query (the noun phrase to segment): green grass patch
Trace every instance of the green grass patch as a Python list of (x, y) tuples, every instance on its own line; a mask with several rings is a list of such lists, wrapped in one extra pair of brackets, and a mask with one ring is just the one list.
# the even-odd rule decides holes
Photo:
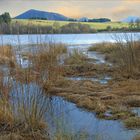
[(64, 25), (71, 23), (78, 23), (90, 25), (90, 27), (95, 29), (98, 30), (103, 30), (110, 26), (112, 28), (118, 28), (129, 27), (129, 24), (128, 23), (114, 22), (99, 23), (95, 22), (78, 22), (62, 21), (58, 21), (44, 20), (40, 20), (24, 19), (12, 19), (12, 24), (16, 24), (14, 23), (19, 22), (21, 24), (25, 25), (29, 25), (33, 24), (31, 25), (47, 26), (52, 26), (56, 24), (54, 23), (58, 23), (60, 28), (61, 27)]

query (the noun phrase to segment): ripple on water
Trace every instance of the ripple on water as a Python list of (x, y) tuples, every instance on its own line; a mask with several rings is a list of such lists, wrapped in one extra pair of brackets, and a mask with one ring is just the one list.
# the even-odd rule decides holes
[(100, 79), (96, 77), (86, 77), (80, 76), (76, 76), (74, 77), (69, 77), (66, 79), (77, 81), (85, 80), (86, 81), (90, 81), (99, 82), (101, 84), (106, 84), (110, 81), (109, 80), (113, 79), (112, 78), (108, 76), (104, 76), (104, 77)]

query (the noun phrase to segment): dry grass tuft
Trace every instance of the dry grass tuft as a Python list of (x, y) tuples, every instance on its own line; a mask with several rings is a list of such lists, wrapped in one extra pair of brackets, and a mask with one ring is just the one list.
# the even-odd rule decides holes
[(0, 46), (0, 64), (7, 64), (11, 66), (11, 67), (15, 66), (16, 62), (15, 56), (13, 50), (11, 46)]
[(86, 55), (85, 55), (81, 52), (76, 49), (75, 49), (70, 53), (69, 52), (68, 56), (64, 61), (65, 64), (68, 65), (79, 65), (87, 63), (87, 59)]
[(126, 127), (131, 129), (132, 128), (140, 128), (140, 117), (130, 117), (132, 118), (128, 118), (128, 119), (124, 121)]
[(135, 74), (140, 74), (140, 42), (138, 41), (134, 41), (133, 38), (130, 38), (127, 36), (124, 37), (125, 42), (118, 39), (116, 39), (116, 43), (104, 43), (98, 44), (89, 48), (89, 51), (97, 51), (105, 54), (105, 58), (106, 60), (111, 62), (115, 64), (117, 65), (115, 66), (119, 66), (120, 72), (124, 74), (124, 73), (130, 76), (137, 75)]

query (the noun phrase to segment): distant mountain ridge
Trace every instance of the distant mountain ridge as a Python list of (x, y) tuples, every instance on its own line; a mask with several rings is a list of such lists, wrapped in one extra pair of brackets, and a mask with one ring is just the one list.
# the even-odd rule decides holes
[[(71, 21), (86, 22), (92, 22), (93, 19), (89, 19), (88, 17), (83, 17), (78, 19), (72, 18), (70, 18), (58, 13), (48, 12), (38, 10), (32, 9), (30, 10), (29, 10), (15, 17), (15, 19), (40, 19), (49, 20), (64, 21)], [(104, 18), (98, 18), (100, 19), (95, 19), (94, 22), (100, 22), (101, 19), (101, 22), (108, 22), (112, 20), (108, 19), (108, 21), (105, 21)]]
[(126, 22), (129, 23), (133, 21), (133, 22), (137, 22), (135, 21), (139, 19), (140, 21), (140, 16), (130, 16), (128, 17), (127, 18), (122, 20), (122, 22)]
[(32, 10), (29, 10), (15, 17), (17, 19), (43, 19), (52, 20), (67, 21), (69, 18), (63, 15), (57, 13), (49, 12), (42, 11), (38, 10), (30, 9)]

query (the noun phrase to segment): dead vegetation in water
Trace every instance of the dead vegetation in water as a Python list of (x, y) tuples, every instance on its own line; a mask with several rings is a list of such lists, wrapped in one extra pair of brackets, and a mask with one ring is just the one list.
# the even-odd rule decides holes
[[(7, 72), (7, 76), (1, 72), (0, 77), (0, 139), (15, 140), (15, 139), (20, 140), (18, 139), (25, 140), (33, 140), (31, 139), (40, 140), (49, 140), (48, 132), (47, 127), (46, 120), (45, 122), (44, 116), (47, 107), (46, 104), (46, 99), (42, 94), (42, 90), (37, 90), (35, 89), (33, 94), (32, 87), (33, 89), (31, 82), (26, 84), (24, 81), (23, 83), (20, 81), (13, 77), (18, 73), (15, 73), (15, 75), (9, 75)], [(20, 74), (17, 78), (21, 77), (21, 79), (23, 78)]]
[[(46, 90), (48, 94), (53, 95), (61, 96), (70, 101), (76, 103), (77, 106), (91, 110), (96, 112), (97, 117), (107, 119), (120, 119), (125, 120), (131, 117), (135, 116), (135, 114), (131, 112), (131, 107), (138, 107), (140, 102), (139, 97), (140, 99), (140, 93), (139, 80), (133, 80), (123, 81), (107, 84), (109, 85), (102, 85), (95, 82), (87, 81), (77, 81), (63, 80), (65, 81), (60, 83), (68, 83), (64, 85), (66, 86), (59, 85), (59, 81), (55, 81), (57, 83), (49, 87), (47, 83), (44, 87)], [(106, 113), (109, 109), (110, 111), (109, 115), (106, 115)]]
[[(24, 83), (28, 84), (32, 82), (35, 82), (43, 86), (47, 93), (47, 94), (61, 96), (70, 101), (76, 103), (78, 107), (86, 108), (87, 109), (96, 112), (97, 117), (104, 119), (121, 119), (125, 121), (130, 118), (135, 117), (135, 114), (131, 112), (131, 107), (139, 107), (140, 98), (139, 75), (137, 78), (131, 79), (132, 75), (131, 76), (127, 76), (126, 71), (122, 71), (126, 74), (126, 76), (122, 77), (122, 72), (119, 68), (110, 67), (106, 65), (100, 65), (92, 64), (88, 63), (87, 58), (82, 54), (78, 52), (72, 53), (64, 58), (64, 63), (61, 64), (61, 59), (63, 54), (66, 54), (67, 50), (63, 45), (52, 44), (48, 45), (42, 45), (36, 53), (26, 55), (22, 56), (24, 57), (32, 62), (32, 66), (30, 68), (24, 69), (17, 67), (13, 73), (12, 71), (12, 77), (18, 81), (24, 84)], [(28, 116), (28, 109), (23, 118), (28, 117), (24, 123), (18, 120), (22, 125), (15, 128), (20, 132), (21, 126), (25, 129), (25, 123), (27, 126), (26, 132), (31, 129), (35, 129), (33, 136), (37, 138), (39, 135), (44, 136), (42, 133), (46, 127), (43, 120), (37, 124), (36, 118), (32, 116), (37, 111), (33, 110), (31, 116)], [(76, 75), (85, 76), (95, 76), (99, 75), (99, 77), (106, 74), (112, 76), (115, 80), (110, 82), (106, 85), (102, 85), (96, 82), (88, 81), (73, 81), (65, 79), (65, 77), (72, 76), (78, 76)], [(104, 51), (104, 53), (108, 54), (112, 53), (112, 47)], [(21, 132), (21, 137), (26, 137), (26, 134), (30, 138), (30, 134)], [(5, 117), (6, 121), (15, 118), (10, 114), (12, 116), (7, 115), (8, 118)], [(40, 130), (40, 126), (42, 131), (38, 134), (36, 130)], [(25, 111), (26, 106), (23, 106), (21, 110)], [(15, 134), (11, 134), (13, 138), (16, 137)], [(125, 66), (121, 64), (121, 70)], [(113, 54), (114, 59), (116, 59), (116, 55)], [(15, 122), (11, 125), (15, 127)], [(10, 131), (14, 133), (10, 127)], [(125, 70), (128, 70), (128, 66)], [(33, 108), (35, 109), (36, 104)], [(9, 132), (7, 135), (10, 136)], [(127, 71), (129, 73), (131, 71)], [(118, 60), (118, 55), (117, 60)]]
[(105, 65), (101, 65), (86, 63), (87, 64), (73, 65), (69, 65), (63, 66), (64, 71), (63, 75), (66, 76), (86, 76), (84, 77), (89, 76), (89, 77), (100, 76), (98, 77), (105, 75), (109, 75), (114, 72), (112, 71), (115, 69), (108, 67), (110, 66)]
[(133, 129), (136, 128), (140, 128), (140, 117), (131, 117), (127, 119), (124, 121), (126, 127), (129, 128)]
[(72, 52), (68, 53), (68, 55), (66, 59), (65, 57), (64, 64), (67, 65), (83, 65), (87, 63), (88, 61), (88, 59), (86, 55), (85, 55), (81, 52), (76, 49), (75, 48)]
[(14, 52), (12, 48), (12, 46), (0, 46), (0, 64), (2, 64), (6, 65), (6, 64), (12, 67), (14, 67), (16, 63), (16, 60)]
[[(139, 105), (140, 90), (139, 85), (140, 81), (139, 80), (139, 75), (136, 79), (136, 76), (133, 78), (131, 74), (126, 74), (126, 71), (122, 71), (125, 73), (123, 76), (119, 66), (117, 67), (112, 67), (105, 65), (92, 64), (87, 61), (85, 57), (77, 52), (75, 52), (72, 54), (64, 57), (63, 60), (64, 63), (61, 63), (61, 58), (64, 53), (65, 55), (67, 51), (62, 49), (64, 47), (60, 48), (56, 45), (50, 47), (46, 46), (42, 47), (36, 54), (30, 55), (29, 59), (32, 61), (32, 66), (29, 73), (27, 72), (30, 76), (26, 75), (26, 78), (32, 79), (38, 81), (43, 87), (46, 90), (47, 94), (61, 96), (70, 101), (76, 103), (77, 106), (96, 112), (97, 117), (104, 119), (111, 119), (118, 120), (116, 119), (126, 120), (135, 116), (135, 114), (131, 112), (131, 107), (138, 107)], [(68, 80), (64, 77), (75, 76), (79, 76), (77, 75), (83, 76), (87, 76), (91, 77), (96, 76), (111, 75), (113, 79), (107, 84), (103, 85), (96, 82), (88, 81), (74, 81)], [(38, 76), (34, 79), (33, 73)], [(105, 53), (111, 53), (110, 49)], [(23, 71), (23, 76), (25, 73)], [(21, 78), (21, 80), (23, 79), (25, 78)]]
[[(114, 43), (101, 43), (90, 47), (89, 50), (90, 51), (96, 51), (105, 54), (105, 58), (107, 62), (108, 61), (114, 64), (117, 66), (119, 71), (124, 75), (129, 75), (129, 77), (132, 76), (137, 75), (135, 76), (140, 75), (140, 42), (138, 41), (134, 41), (132, 37), (131, 39), (129, 36), (124, 36), (124, 38), (118, 39), (120, 38), (116, 38), (116, 42)], [(124, 39), (125, 41), (126, 42), (121, 41)]]
[(38, 50), (35, 54), (34, 53), (30, 59), (32, 63), (32, 70), (40, 74), (40, 77), (45, 78), (48, 80), (52, 80), (58, 77), (63, 72), (60, 66), (61, 60), (62, 55), (66, 53), (67, 51), (66, 47), (64, 46), (66, 45), (60, 44), (52, 44), (54, 43), (47, 45), (48, 46), (43, 46), (40, 48), (38, 48)]
[[(43, 99), (40, 98), (43, 98), (39, 96), (41, 96), (41, 92), (40, 95), (36, 96), (37, 95), (29, 95), (32, 93), (24, 93), (27, 92), (22, 89), (25, 87), (20, 87), (23, 88), (19, 91), (16, 89), (14, 89), (14, 98), (12, 98), (12, 102), (10, 98), (6, 98), (4, 97), (6, 96), (1, 94), (0, 101), (0, 107), (1, 105), (0, 112), (0, 139), (8, 139), (6, 140), (15, 139), (19, 139), (23, 140), (27, 139), (28, 140), (32, 139), (39, 140), (37, 139), (44, 140), (48, 140), (49, 138), (47, 130), (47, 125), (45, 121), (44, 120), (43, 116), (46, 110), (45, 102), (47, 102)], [(23, 94), (28, 94), (25, 96), (23, 96)], [(15, 93), (16, 90), (17, 90), (18, 93)], [(41, 103), (40, 105), (39, 101), (40, 99)], [(11, 96), (9, 93), (9, 97)], [(24, 89), (27, 90), (29, 89)]]
[(138, 135), (136, 136), (135, 137), (133, 140), (140, 140), (140, 135)]

